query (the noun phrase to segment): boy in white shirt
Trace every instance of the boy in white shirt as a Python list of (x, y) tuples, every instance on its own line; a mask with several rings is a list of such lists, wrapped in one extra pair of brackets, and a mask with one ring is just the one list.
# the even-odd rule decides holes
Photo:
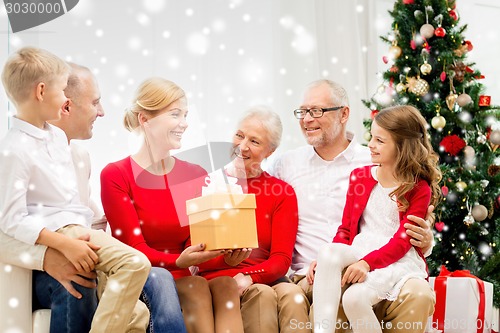
[[(18, 113), (12, 119), (12, 125), (6, 136), (0, 143), (0, 216), (0, 227), (6, 234), (31, 244), (41, 244), (58, 250), (80, 271), (88, 272), (94, 269), (102, 271), (108, 275), (108, 283), (95, 314), (90, 332), (124, 332), (148, 275), (151, 265), (144, 255), (103, 232), (90, 229), (92, 211), (80, 203), (74, 170), (66, 136), (63, 131), (46, 122), (60, 118), (61, 109), (67, 106), (68, 101), (64, 94), (70, 68), (65, 62), (49, 52), (35, 48), (21, 48), (9, 58), (2, 73), (2, 80), (8, 96), (16, 107)], [(90, 234), (90, 241), (75, 239), (86, 234)]]

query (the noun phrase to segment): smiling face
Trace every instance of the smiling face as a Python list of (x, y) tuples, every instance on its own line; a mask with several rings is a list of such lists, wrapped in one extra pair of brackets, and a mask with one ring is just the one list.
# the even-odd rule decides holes
[(90, 139), (92, 136), (93, 125), (97, 117), (101, 117), (104, 116), (104, 111), (100, 102), (101, 96), (97, 81), (93, 75), (89, 72), (87, 73), (82, 73), (79, 77), (79, 81), (78, 88), (71, 91), (68, 95), (70, 102), (68, 106), (69, 108), (69, 124), (72, 128), (66, 131), (69, 139), (78, 139), (83, 140)]
[(41, 93), (41, 97), (43, 100), (43, 114), (42, 118), (43, 121), (56, 120), (60, 119), (63, 105), (66, 103), (67, 99), (64, 93), (64, 89), (66, 88), (67, 84), (68, 75), (61, 75), (53, 78), (46, 83), (39, 83), (38, 88)]
[(371, 152), (371, 158), (373, 163), (385, 166), (391, 168), (395, 167), (397, 154), (397, 150), (396, 143), (390, 132), (384, 129), (378, 125), (376, 121), (372, 121), (371, 133), (372, 137), (368, 145)]
[(172, 103), (163, 110), (161, 110), (158, 116), (149, 119), (143, 123), (144, 129), (150, 144), (158, 149), (163, 150), (180, 149), (182, 136), (188, 126), (186, 119), (188, 114), (187, 105), (187, 101), (184, 97)]
[(258, 119), (251, 117), (243, 120), (240, 124), (233, 137), (234, 153), (236, 158), (235, 163), (237, 168), (244, 168), (247, 175), (252, 175), (256, 170), (260, 170), (261, 162), (266, 158), (272, 154), (271, 144), (266, 130)]
[[(304, 118), (299, 120), (301, 129), (308, 143), (314, 147), (319, 148), (327, 146), (339, 140), (343, 135), (345, 124), (347, 118), (344, 113), (346, 108), (343, 108), (337, 111), (325, 112), (321, 118), (313, 118), (308, 112)], [(332, 97), (332, 92), (330, 88), (327, 84), (321, 84), (309, 88), (306, 92), (304, 96), (303, 102), (300, 107), (301, 109), (326, 108), (341, 106), (335, 104)]]

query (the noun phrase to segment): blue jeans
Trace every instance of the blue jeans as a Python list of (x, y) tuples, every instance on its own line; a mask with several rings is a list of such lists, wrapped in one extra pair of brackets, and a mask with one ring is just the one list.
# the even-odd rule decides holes
[(158, 267), (152, 267), (141, 296), (141, 300), (146, 304), (150, 312), (150, 324), (148, 330), (149, 333), (187, 333), (177, 293), (175, 282), (172, 275), (168, 270)]
[[(97, 306), (97, 298), (96, 289), (89, 289), (73, 283), (74, 287), (84, 296), (79, 300), (72, 296), (60, 283), (45, 272), (33, 271), (33, 278), (35, 302), (39, 305), (34, 308), (51, 308), (51, 316), (50, 333), (89, 333), (93, 316)], [(140, 298), (147, 306), (150, 312), (150, 324), (148, 328), (148, 333), (187, 333), (178, 298), (175, 282), (170, 272), (163, 268), (153, 267), (149, 275)]]
[(82, 294), (82, 298), (78, 299), (73, 296), (56, 280), (46, 273), (41, 271), (33, 271), (34, 301), (34, 309), (43, 308), (51, 308), (50, 333), (88, 333), (90, 330), (93, 316), (97, 306), (97, 293), (95, 288), (91, 289), (83, 287), (75, 283), (71, 284)]

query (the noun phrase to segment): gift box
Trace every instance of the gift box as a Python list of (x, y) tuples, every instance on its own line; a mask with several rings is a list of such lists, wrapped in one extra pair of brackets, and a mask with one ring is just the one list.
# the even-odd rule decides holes
[(493, 315), (492, 322), (491, 333), (499, 333), (500, 331), (499, 325), (500, 319), (500, 313), (499, 309), (494, 307), (493, 310)]
[(474, 276), (467, 271), (460, 271), (450, 272), (442, 266), (440, 276), (430, 278), (429, 282), (436, 294), (436, 302), (434, 314), (429, 318), (426, 332), (459, 333), (491, 333), (493, 314), (493, 286), (490, 282), (483, 281)]
[(258, 243), (255, 212), (256, 202), (254, 194), (244, 194), (214, 193), (186, 201), (189, 220), (192, 244), (202, 243), (206, 244), (206, 250), (244, 248), (258, 248)]
[(240, 185), (237, 184), (237, 178), (229, 177), (223, 172), (218, 171), (211, 174), (205, 180), (206, 187), (202, 187), (202, 196), (197, 198), (186, 201), (186, 207), (189, 220), (191, 239), (192, 244), (202, 243), (206, 244), (206, 250), (223, 249), (248, 248), (258, 248), (258, 242), (255, 213), (256, 203), (255, 194), (244, 194)]

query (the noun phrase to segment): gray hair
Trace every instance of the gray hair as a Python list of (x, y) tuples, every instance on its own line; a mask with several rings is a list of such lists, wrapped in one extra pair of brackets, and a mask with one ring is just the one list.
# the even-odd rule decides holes
[(307, 85), (306, 91), (311, 89), (325, 84), (330, 88), (331, 92), (331, 96), (333, 104), (337, 106), (349, 106), (349, 102), (347, 93), (345, 89), (339, 84), (333, 81), (326, 79), (321, 79), (312, 82)]
[(266, 106), (254, 106), (245, 112), (243, 116), (238, 123), (238, 125), (242, 124), (245, 120), (250, 119), (256, 119), (262, 123), (262, 125), (266, 131), (270, 142), (270, 149), (275, 150), (279, 145), (281, 140), (283, 128), (279, 115)]

